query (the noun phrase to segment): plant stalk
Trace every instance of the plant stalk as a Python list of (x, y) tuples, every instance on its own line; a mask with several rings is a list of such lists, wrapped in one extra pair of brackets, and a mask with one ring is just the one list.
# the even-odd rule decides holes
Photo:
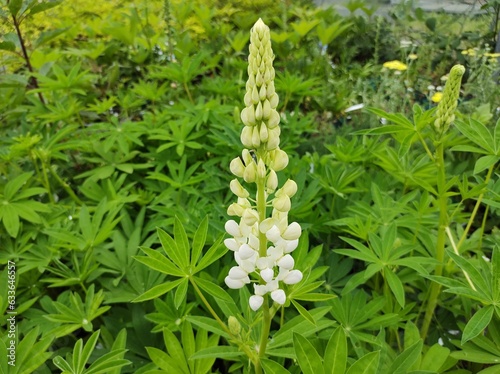
[[(436, 146), (436, 152), (435, 161), (437, 169), (437, 180), (439, 215), (439, 221), (436, 250), (436, 259), (438, 263), (435, 268), (434, 275), (441, 276), (443, 272), (446, 237), (446, 228), (448, 225), (447, 202), (446, 189), (446, 180), (444, 160), (444, 146), (442, 141)], [(431, 290), (421, 330), (421, 336), (424, 341), (425, 342), (432, 319), (439, 297), (441, 289), (441, 285), (435, 282), (431, 283)]]

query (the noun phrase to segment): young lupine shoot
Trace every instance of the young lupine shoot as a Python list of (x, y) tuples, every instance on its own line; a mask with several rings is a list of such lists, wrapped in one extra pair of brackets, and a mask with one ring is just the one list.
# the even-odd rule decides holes
[[(288, 223), (288, 213), (291, 208), (291, 199), (297, 191), (297, 184), (292, 180), (287, 180), (279, 190), (277, 172), (283, 170), (288, 164), (288, 155), (279, 148), (280, 140), (280, 116), (276, 109), (279, 101), (274, 84), (275, 72), (273, 66), (274, 57), (271, 45), (269, 29), (260, 18), (251, 29), (248, 63), (248, 78), (244, 99), (245, 107), (240, 114), (244, 126), (241, 133), (241, 141), (244, 147), (241, 158), (237, 157), (230, 162), (230, 169), (233, 174), (247, 183), (254, 183), (258, 186), (255, 198), (251, 198), (250, 194), (237, 178), (230, 182), (230, 189), (237, 197), (237, 201), (229, 206), (228, 214), (239, 218), (226, 222), (225, 229), (232, 238), (225, 239), (225, 244), (229, 250), (233, 251), (237, 265), (231, 268), (225, 282), (229, 288), (237, 289), (253, 282), (254, 295), (249, 298), (249, 306), (256, 312), (267, 300), (267, 295), (279, 305), (285, 304), (287, 297), (282, 284), (295, 284), (301, 281), (302, 273), (298, 270), (294, 270), (294, 260), (290, 254), (297, 248), (302, 229), (297, 222)], [(267, 217), (267, 208), (272, 208), (271, 216)]]

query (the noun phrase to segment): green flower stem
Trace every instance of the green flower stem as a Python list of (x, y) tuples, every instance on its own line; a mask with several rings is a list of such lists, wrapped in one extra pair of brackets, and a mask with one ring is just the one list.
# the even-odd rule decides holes
[[(271, 315), (269, 305), (269, 298), (267, 294), (264, 296), (263, 309), (263, 315), (261, 336), (258, 353), (259, 359), (258, 363), (255, 366), (255, 370), (256, 374), (262, 374), (262, 369), (260, 363), (260, 358), (264, 357), (268, 341), (271, 323)], [(256, 182), (257, 184), (257, 209), (259, 217), (259, 223), (266, 219), (266, 204), (265, 187), (266, 177), (262, 178), (258, 177)], [(267, 239), (265, 234), (259, 231), (259, 257), (267, 257)], [(262, 159), (265, 151), (258, 152), (258, 160)], [(265, 283), (262, 279), (260, 283)]]
[(229, 328), (221, 319), (212, 307), (192, 277), (189, 277), (189, 280), (194, 289), (206, 307), (224, 331), (230, 336), (233, 341), (237, 343), (239, 347), (248, 357), (252, 361), (256, 367), (259, 363), (259, 359), (256, 355), (254, 351), (251, 350), (249, 346), (241, 342), (239, 338), (232, 333)]
[(52, 167), (48, 167), (51, 174), (57, 181), (68, 194), (72, 199), (74, 201), (79, 205), (83, 205), (83, 203), (78, 197), (68, 184), (54, 171)]
[[(484, 196), (483, 192), (478, 198), (475, 205), (466, 227), (458, 243), (457, 244), (457, 249), (459, 250), (461, 246), (467, 237), (469, 231), (471, 227), (476, 215), (480, 205)], [(491, 165), (488, 171), (487, 175), (485, 179), (485, 184), (488, 184), (494, 169), (494, 165)]]
[[(446, 178), (444, 160), (444, 146), (442, 141), (436, 146), (436, 152), (435, 161), (437, 169), (437, 179), (439, 215), (439, 221), (436, 251), (436, 259), (438, 263), (435, 268), (434, 275), (441, 276), (443, 272), (446, 236), (446, 228), (448, 225), (447, 202), (446, 189)], [(437, 283), (433, 282), (431, 285), (431, 290), (421, 331), (421, 338), (425, 341), (435, 309), (437, 304), (441, 289), (441, 286)]]
[(49, 198), (49, 200), (51, 203), (55, 203), (55, 200), (53, 194), (51, 190), (50, 183), (48, 177), (46, 164), (42, 161), (41, 166), (44, 182), (45, 186), (46, 186)]
[(427, 154), (432, 161), (435, 161), (435, 159), (427, 145), (427, 144), (423, 138), (421, 133), (417, 131), (417, 136), (418, 134), (419, 139), (423, 146)]
[(194, 104), (194, 101), (191, 93), (188, 86), (187, 82), (183, 82), (183, 85), (186, 92), (191, 103), (192, 104)]

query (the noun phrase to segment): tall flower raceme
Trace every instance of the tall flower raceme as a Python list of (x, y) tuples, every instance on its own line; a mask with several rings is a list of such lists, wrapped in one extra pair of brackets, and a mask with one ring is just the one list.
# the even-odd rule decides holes
[(450, 71), (442, 97), (439, 101), (436, 113), (436, 119), (434, 125), (437, 132), (441, 135), (447, 132), (448, 128), (455, 118), (455, 111), (457, 106), (460, 90), (462, 77), (465, 72), (465, 67), (462, 65), (454, 65)]
[[(271, 45), (269, 29), (260, 18), (251, 29), (248, 63), (248, 78), (244, 99), (245, 107), (241, 113), (241, 119), (244, 125), (241, 135), (242, 144), (247, 148), (242, 151), (242, 156), (231, 160), (230, 170), (236, 177), (241, 178), (247, 183), (255, 183), (257, 187), (256, 197), (253, 199), (237, 178), (231, 181), (230, 189), (238, 197), (237, 201), (229, 206), (227, 214), (240, 218), (226, 222), (225, 229), (233, 237), (225, 240), (225, 245), (233, 252), (237, 265), (231, 268), (225, 282), (228, 287), (238, 289), (253, 282), (254, 292), (249, 301), (250, 307), (255, 311), (261, 307), (267, 294), (278, 304), (283, 305), (286, 301), (286, 295), (281, 284), (297, 284), (302, 278), (302, 273), (298, 270), (294, 270), (294, 260), (290, 253), (296, 249), (301, 232), (301, 227), (297, 222), (288, 223), (288, 213), (291, 208), (291, 199), (297, 191), (297, 184), (289, 178), (279, 190), (277, 173), (288, 165), (288, 155), (279, 148), (280, 138), (280, 116), (276, 109), (279, 101), (274, 84), (275, 72), (273, 66), (274, 57)], [(267, 217), (267, 207), (272, 207), (271, 217)]]

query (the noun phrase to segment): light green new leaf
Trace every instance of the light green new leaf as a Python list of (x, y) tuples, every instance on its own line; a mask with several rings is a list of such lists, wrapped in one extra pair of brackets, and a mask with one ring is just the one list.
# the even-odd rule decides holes
[(380, 351), (376, 351), (367, 354), (355, 362), (348, 370), (345, 374), (373, 374), (377, 373)]
[(204, 269), (223, 256), (228, 250), (224, 245), (222, 245), (223, 236), (220, 236), (218, 240), (210, 247), (206, 253), (201, 259), (193, 272), (196, 273)]
[(325, 374), (344, 374), (346, 369), (347, 361), (347, 342), (345, 333), (342, 327), (338, 327), (333, 333), (328, 342), (324, 355), (324, 368)]
[(281, 365), (274, 361), (267, 359), (262, 358), (264, 359), (261, 359), (261, 364), (264, 370), (264, 374), (290, 374), (290, 372)]
[(298, 362), (303, 374), (324, 374), (322, 359), (312, 344), (304, 337), (297, 333), (293, 333), (293, 344), (297, 359)]
[(482, 308), (474, 314), (465, 327), (463, 333), (461, 343), (464, 344), (478, 335), (487, 327), (491, 320), (494, 312), (494, 306), (490, 305)]

